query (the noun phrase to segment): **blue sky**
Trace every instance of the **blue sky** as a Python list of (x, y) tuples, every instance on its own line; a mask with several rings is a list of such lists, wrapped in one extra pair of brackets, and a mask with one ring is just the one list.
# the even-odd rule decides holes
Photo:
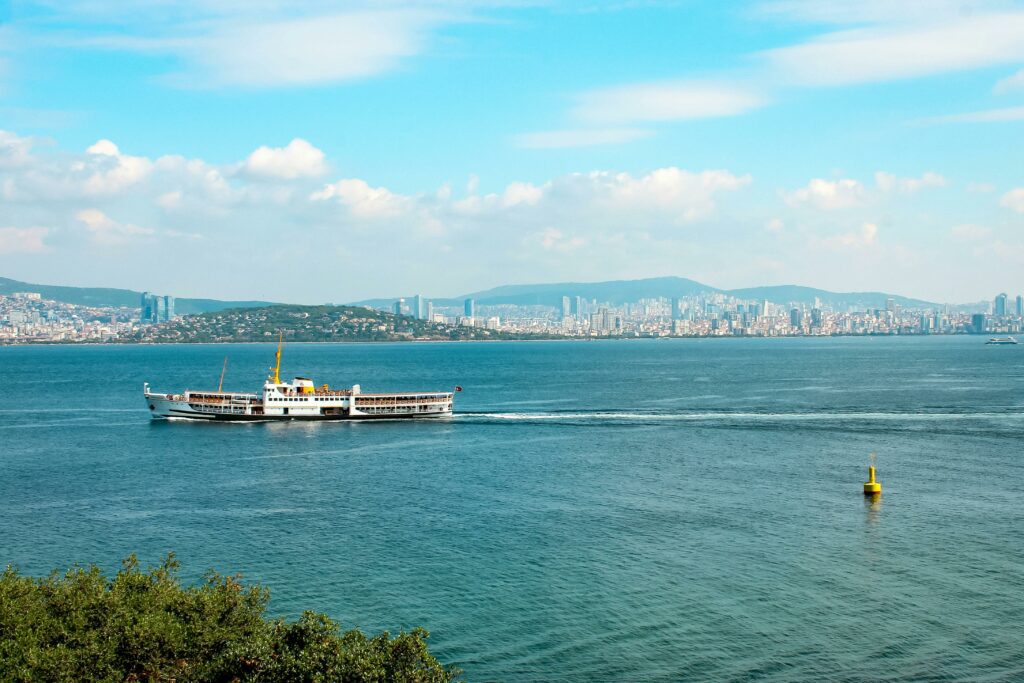
[(682, 275), (724, 287), (794, 283), (840, 290), (881, 289), (939, 301), (970, 301), (1024, 289), (1024, 145), (1024, 4), (998, 0), (835, 0), (500, 2), (445, 0), (410, 2), (305, 2), (278, 0), (125, 3), (105, 0), (0, 3), (0, 274), (30, 281), (153, 289), (185, 296), (260, 298), (312, 303), (414, 293), (443, 297), (505, 283)]

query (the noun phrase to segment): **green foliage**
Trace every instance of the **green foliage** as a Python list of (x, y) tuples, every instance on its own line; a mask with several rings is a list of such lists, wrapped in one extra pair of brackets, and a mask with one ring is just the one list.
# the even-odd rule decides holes
[(441, 324), (366, 308), (347, 306), (313, 306), (275, 305), (263, 307), (231, 309), (183, 317), (160, 325), (145, 326), (132, 336), (119, 340), (162, 343), (277, 342), (279, 332), (283, 334), (286, 342), (371, 342), (419, 340), (524, 339), (552, 338), (556, 335), (516, 334), (465, 326)]
[(270, 592), (258, 586), (245, 586), (236, 578), (210, 573), (201, 586), (183, 587), (178, 579), (178, 562), (170, 555), (158, 566), (142, 571), (132, 555), (113, 579), (105, 577), (97, 567), (79, 568), (42, 578), (24, 577), (9, 566), (0, 577), (0, 680), (15, 682), (135, 681), (314, 682), (343, 681), (440, 683), (455, 680), (460, 672), (443, 666), (427, 651), (428, 632), (419, 628), (392, 637), (387, 631), (371, 638), (357, 630), (341, 632), (339, 625), (324, 615), (306, 611), (295, 623), (264, 618)]

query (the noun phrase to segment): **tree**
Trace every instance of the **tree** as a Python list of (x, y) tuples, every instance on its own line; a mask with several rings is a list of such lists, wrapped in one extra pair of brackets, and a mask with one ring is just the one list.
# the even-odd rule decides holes
[(370, 638), (358, 630), (342, 631), (338, 624), (325, 615), (307, 611), (295, 622), (265, 618), (270, 591), (257, 585), (244, 586), (239, 577), (209, 573), (200, 586), (182, 586), (178, 576), (179, 564), (170, 553), (159, 566), (141, 570), (135, 555), (128, 557), (115, 577), (107, 579), (96, 565), (38, 578), (24, 576), (9, 566), (0, 577), (0, 678), (6, 681), (171, 681), (183, 683), (193, 681), (310, 682), (388, 682), (444, 683), (458, 679), (459, 670), (441, 665), (427, 650), (428, 632), (419, 628), (392, 637), (387, 631)]

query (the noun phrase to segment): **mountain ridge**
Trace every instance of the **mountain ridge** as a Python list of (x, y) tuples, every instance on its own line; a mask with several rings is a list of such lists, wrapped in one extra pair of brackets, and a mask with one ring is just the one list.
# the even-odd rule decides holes
[[(78, 305), (102, 307), (121, 307), (138, 308), (142, 292), (127, 289), (84, 287), (36, 284), (0, 277), (0, 294), (7, 295), (17, 292), (37, 292), (45, 299)], [(235, 308), (250, 308), (271, 305), (275, 302), (251, 301), (226, 301), (203, 298), (175, 298), (175, 309), (178, 314), (197, 314)]]

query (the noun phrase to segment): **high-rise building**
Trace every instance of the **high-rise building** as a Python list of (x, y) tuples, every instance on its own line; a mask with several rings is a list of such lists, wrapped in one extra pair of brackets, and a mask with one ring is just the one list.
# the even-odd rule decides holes
[(1016, 315), (1020, 317), (1024, 317), (1024, 296), (1018, 295), (1016, 298)]
[(403, 315), (405, 308), (405, 302), (404, 298), (399, 298), (393, 305), (393, 314), (397, 316)]
[(822, 310), (816, 307), (811, 310), (811, 323), (812, 327), (816, 327), (821, 328), (823, 320)]
[(571, 312), (573, 316), (577, 319), (581, 319), (583, 314), (582, 297), (580, 296), (576, 296), (572, 298), (571, 307)]
[(571, 317), (571, 306), (570, 297), (564, 295), (561, 299), (561, 320), (566, 320)]
[(683, 319), (682, 310), (682, 298), (676, 297), (671, 299), (671, 319), (675, 321)]
[(140, 300), (140, 322), (143, 324), (154, 324), (172, 321), (175, 316), (175, 300), (173, 296), (167, 295), (162, 296), (151, 293), (147, 291), (142, 293)]
[(803, 315), (801, 309), (797, 308), (792, 308), (790, 314), (790, 322), (792, 327), (798, 329), (802, 328), (802, 319)]
[(148, 291), (141, 294), (140, 303), (140, 322), (146, 324), (151, 323), (153, 315), (152, 306), (152, 299), (150, 294)]
[(995, 297), (993, 313), (996, 316), (1005, 316), (1006, 312), (1007, 294), (1001, 293)]
[(430, 321), (434, 321), (434, 312), (432, 300), (425, 303), (425, 310), (424, 312), (426, 320)]
[(464, 315), (469, 318), (476, 318), (475, 307), (475, 300), (471, 298), (467, 298), (464, 302)]
[(978, 313), (971, 316), (971, 323), (974, 333), (979, 334), (985, 332), (986, 326), (986, 314)]
[(425, 319), (424, 300), (420, 294), (417, 294), (412, 297), (410, 304), (410, 314), (417, 319)]

